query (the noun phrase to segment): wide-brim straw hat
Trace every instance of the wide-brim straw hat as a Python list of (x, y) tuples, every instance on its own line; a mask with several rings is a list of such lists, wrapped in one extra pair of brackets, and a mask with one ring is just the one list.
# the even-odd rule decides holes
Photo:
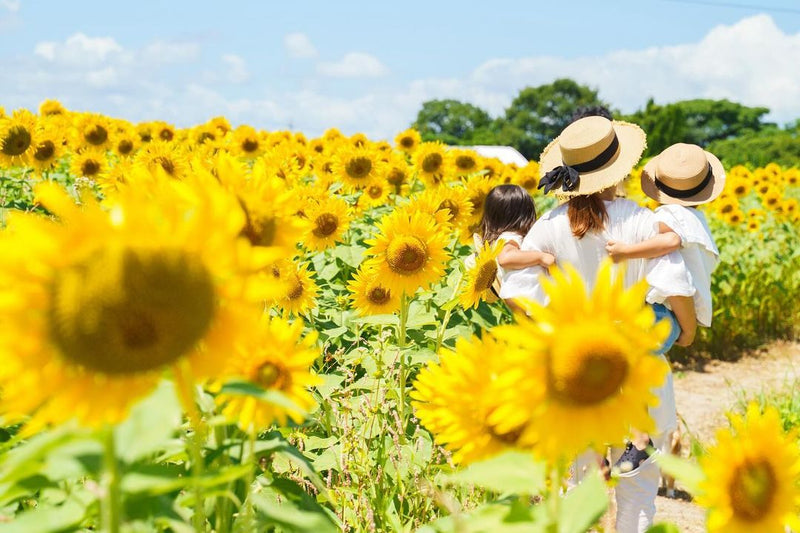
[(699, 146), (691, 144), (679, 143), (669, 147), (648, 162), (641, 173), (641, 186), (644, 193), (661, 204), (674, 204), (686, 206), (693, 206), (709, 202), (718, 197), (724, 188), (726, 176), (723, 166), (719, 159)]
[(553, 189), (558, 195), (567, 197), (588, 195), (614, 186), (626, 178), (632, 169), (639, 161), (646, 146), (646, 135), (638, 125), (620, 121), (613, 121), (595, 115), (577, 120), (565, 128), (560, 135), (545, 148), (540, 157), (540, 187), (554, 180), (559, 182)]

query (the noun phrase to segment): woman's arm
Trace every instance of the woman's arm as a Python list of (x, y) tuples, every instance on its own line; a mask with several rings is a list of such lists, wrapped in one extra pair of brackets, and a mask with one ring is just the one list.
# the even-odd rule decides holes
[(516, 270), (533, 266), (539, 266), (548, 267), (555, 263), (555, 258), (552, 254), (536, 251), (522, 251), (515, 242), (506, 242), (497, 259), (498, 264), (502, 267), (509, 270)]
[(606, 250), (614, 262), (619, 262), (628, 259), (649, 259), (665, 255), (673, 251), (680, 249), (682, 243), (679, 235), (668, 226), (659, 221), (659, 233), (655, 236), (643, 241), (633, 244), (628, 244), (615, 241), (609, 241), (606, 246)]

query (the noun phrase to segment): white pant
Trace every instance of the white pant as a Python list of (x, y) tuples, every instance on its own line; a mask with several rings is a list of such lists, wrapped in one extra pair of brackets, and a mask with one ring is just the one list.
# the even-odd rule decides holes
[[(617, 507), (616, 520), (616, 532), (621, 533), (644, 533), (653, 523), (656, 510), (655, 505), (655, 499), (657, 495), (660, 477), (660, 471), (655, 462), (655, 452), (635, 470), (628, 473), (619, 474), (618, 484), (615, 488), (615, 494)], [(656, 436), (651, 436), (655, 449), (662, 450), (666, 440), (667, 434), (663, 433)], [(624, 450), (620, 448), (611, 448), (611, 461), (613, 465)]]

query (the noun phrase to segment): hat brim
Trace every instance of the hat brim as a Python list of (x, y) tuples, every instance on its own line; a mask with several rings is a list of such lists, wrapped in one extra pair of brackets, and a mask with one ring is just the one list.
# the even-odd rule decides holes
[(641, 188), (645, 195), (662, 204), (673, 204), (685, 206), (693, 206), (711, 202), (719, 196), (724, 188), (726, 180), (725, 170), (720, 160), (710, 152), (704, 151), (712, 171), (712, 178), (704, 189), (696, 194), (686, 198), (676, 198), (669, 195), (658, 188), (655, 181), (658, 156), (651, 159), (645, 166), (641, 174)]
[[(619, 142), (619, 150), (616, 157), (603, 166), (590, 172), (581, 172), (578, 187), (570, 191), (557, 190), (557, 195), (568, 197), (589, 195), (612, 187), (624, 180), (641, 158), (643, 152), (646, 147), (646, 136), (643, 130), (637, 125), (621, 121), (611, 121)], [(559, 147), (559, 138), (555, 138), (543, 151), (539, 161), (541, 177), (551, 170), (563, 164)]]

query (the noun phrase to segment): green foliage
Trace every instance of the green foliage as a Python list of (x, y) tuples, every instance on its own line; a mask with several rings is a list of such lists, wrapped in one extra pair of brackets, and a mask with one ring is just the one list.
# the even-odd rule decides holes
[(783, 166), (800, 166), (800, 132), (796, 125), (794, 130), (765, 129), (756, 133), (750, 133), (734, 138), (715, 141), (709, 144), (707, 149), (719, 157), (726, 166), (733, 166), (738, 164), (756, 167), (766, 165), (772, 161)]
[(420, 133), (425, 141), (438, 140), (451, 145), (458, 145), (479, 144), (492, 137), (490, 131), (492, 120), (488, 113), (477, 106), (451, 99), (445, 100), (433, 100), (424, 102), (413, 125)]

